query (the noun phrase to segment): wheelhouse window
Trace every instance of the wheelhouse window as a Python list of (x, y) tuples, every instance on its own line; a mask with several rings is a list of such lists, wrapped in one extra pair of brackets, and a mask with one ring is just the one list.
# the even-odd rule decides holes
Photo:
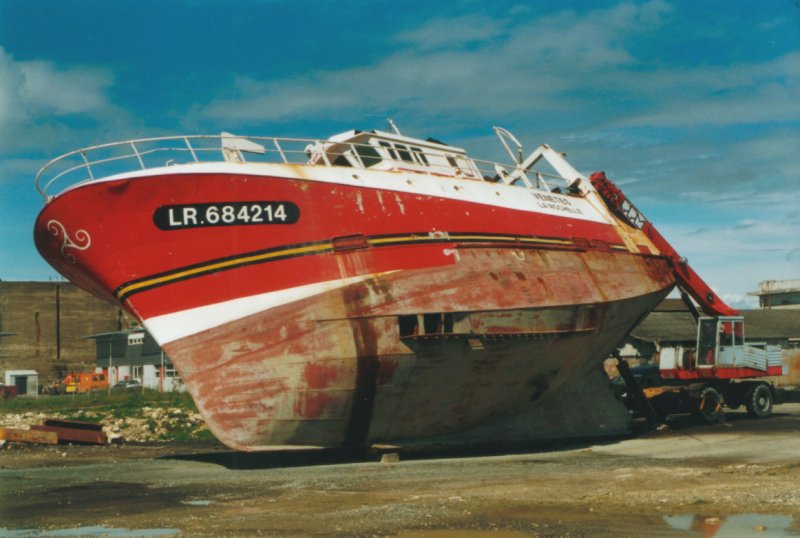
[(407, 146), (401, 144), (397, 144), (396, 147), (401, 160), (408, 162), (414, 162), (410, 152), (408, 150)]
[(459, 156), (452, 156), (448, 155), (446, 158), (448, 163), (456, 172), (468, 177), (476, 177), (475, 173), (471, 165), (466, 160)]
[(335, 166), (340, 166), (351, 167), (352, 165), (346, 155), (342, 154), (343, 155), (340, 155), (334, 160), (332, 164)]
[(412, 147), (410, 148), (413, 153), (413, 154), (420, 163), (428, 166), (429, 162), (422, 149), (418, 147)]
[(387, 141), (380, 140), (378, 141), (379, 145), (387, 150), (392, 159), (406, 162), (416, 164), (428, 165), (429, 163), (421, 148), (417, 147), (411, 147), (398, 143), (391, 143)]
[(382, 158), (377, 151), (377, 150), (370, 145), (363, 144), (359, 144), (355, 146), (356, 151), (362, 162), (364, 167), (368, 168), (381, 162)]
[(379, 141), (379, 145), (387, 149), (392, 159), (396, 160), (400, 160), (396, 150), (394, 148), (389, 142), (383, 141)]

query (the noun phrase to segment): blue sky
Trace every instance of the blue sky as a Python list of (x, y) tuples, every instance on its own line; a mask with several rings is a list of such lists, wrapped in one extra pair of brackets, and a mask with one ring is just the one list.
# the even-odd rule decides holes
[(518, 1), (305, 1), (0, 0), (0, 280), (45, 280), (58, 277), (40, 258), (32, 243), (32, 224), (42, 204), (33, 184), (36, 173), (49, 159), (80, 147), (130, 138), (179, 134), (216, 134), (223, 130), (250, 135), (321, 137), (350, 129), (384, 129), (389, 115), (407, 135), (435, 138), (466, 147), (476, 158), (503, 159), (505, 155), (490, 128), (497, 124), (510, 130), (531, 150), (543, 142), (569, 154), (570, 162), (585, 174), (604, 169), (689, 262), (734, 307), (755, 303), (745, 295), (762, 280), (800, 277), (800, 0)]

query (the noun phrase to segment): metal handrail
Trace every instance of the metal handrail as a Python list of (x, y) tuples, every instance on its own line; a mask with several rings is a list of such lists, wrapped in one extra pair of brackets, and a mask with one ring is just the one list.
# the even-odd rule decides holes
[[(37, 175), (35, 183), (37, 190), (47, 203), (52, 197), (48, 193), (56, 183), (71, 179), (59, 192), (84, 183), (134, 170), (144, 170), (177, 164), (185, 164), (226, 161), (225, 156), (209, 159), (202, 158), (212, 153), (219, 155), (226, 150), (234, 152), (244, 162), (243, 152), (247, 154), (247, 162), (269, 162), (287, 164), (309, 164), (308, 148), (325, 148), (334, 143), (329, 140), (248, 136), (221, 135), (189, 135), (143, 138), (103, 144), (72, 151), (55, 158), (44, 165)], [(495, 176), (498, 167), (513, 170), (515, 165), (502, 164), (490, 161), (471, 159), (480, 175), (470, 179), (485, 179)], [(357, 149), (361, 146), (373, 148), (366, 144), (344, 143), (334, 142), (346, 149), (337, 150), (336, 154), (350, 157), (350, 163), (361, 169), (368, 168)], [(421, 170), (409, 169), (407, 162), (394, 160), (395, 168), (412, 172), (421, 171), (444, 175), (452, 175), (452, 168), (433, 164), (417, 165)], [(246, 140), (263, 146), (263, 152), (254, 153), (245, 149), (225, 148), (224, 139)], [(320, 159), (315, 162), (317, 166), (335, 166), (327, 152), (323, 151)], [(150, 164), (154, 154), (173, 153), (175, 158)], [(117, 164), (132, 161), (131, 166), (121, 167)], [(548, 177), (561, 177), (539, 172)]]

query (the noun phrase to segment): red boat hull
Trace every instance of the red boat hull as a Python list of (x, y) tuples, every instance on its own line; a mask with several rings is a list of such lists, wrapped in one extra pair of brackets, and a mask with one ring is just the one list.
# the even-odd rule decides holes
[[(214, 433), (231, 448), (256, 451), (275, 444), (334, 446), (392, 442), (476, 442), (612, 434), (627, 429), (627, 411), (608, 394), (600, 363), (632, 326), (670, 290), (675, 281), (669, 266), (648, 241), (628, 231), (624, 238), (614, 221), (594, 213), (591, 201), (554, 195), (520, 201), (514, 196), (537, 194), (519, 188), (471, 182), (464, 193), (454, 191), (464, 180), (425, 184), (423, 188), (447, 191), (443, 196), (424, 195), (395, 183), (359, 185), (360, 179), (329, 181), (309, 176), (304, 166), (283, 167), (292, 176), (179, 172), (91, 183), (66, 191), (48, 204), (37, 219), (35, 238), (41, 254), (65, 276), (92, 293), (121, 304), (137, 316), (167, 351)], [(254, 224), (248, 208), (256, 205), (285, 218)]]

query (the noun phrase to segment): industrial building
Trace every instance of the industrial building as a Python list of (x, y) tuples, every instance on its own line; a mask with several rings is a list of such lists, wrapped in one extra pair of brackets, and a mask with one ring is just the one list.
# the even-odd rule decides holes
[(137, 380), (142, 387), (161, 391), (180, 391), (185, 390), (179, 375), (169, 359), (150, 334), (141, 328), (86, 336), (96, 342), (96, 368), (105, 372), (112, 386), (121, 381)]
[(800, 309), (800, 279), (794, 279), (792, 280), (770, 280), (759, 282), (759, 291), (749, 293), (748, 295), (759, 297), (759, 304), (762, 309)]
[(120, 308), (94, 297), (70, 283), (62, 281), (42, 282), (18, 282), (0, 281), (0, 334), (8, 335), (0, 339), (0, 373), (12, 370), (34, 370), (39, 373), (39, 385), (47, 385), (61, 378), (68, 372), (90, 371), (95, 368), (96, 355), (94, 341), (83, 338), (88, 335), (127, 329), (134, 324), (133, 319)]
[(36, 392), (38, 386), (47, 386), (71, 372), (88, 372), (100, 369), (106, 371), (112, 385), (120, 380), (139, 380), (145, 387), (163, 391), (182, 390), (183, 386), (176, 371), (153, 338), (122, 309), (96, 298), (68, 282), (14, 282), (0, 281), (0, 337), (0, 372), (4, 372), (7, 385), (18, 385), (19, 394)]
[(34, 370), (6, 370), (3, 383), (7, 386), (14, 387), (17, 395), (20, 396), (32, 395), (34, 396), (38, 394), (39, 388), (38, 373)]

